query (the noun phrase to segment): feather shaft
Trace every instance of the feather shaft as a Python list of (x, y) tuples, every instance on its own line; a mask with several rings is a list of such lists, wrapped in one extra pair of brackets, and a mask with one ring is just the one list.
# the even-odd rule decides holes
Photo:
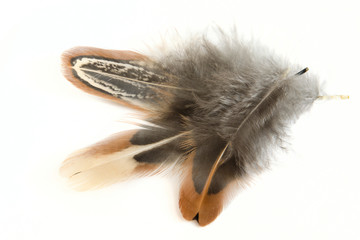
[(201, 191), (200, 204), (200, 209), (205, 198), (208, 193), (209, 188), (214, 175), (216, 171), (220, 165), (221, 164), (221, 160), (223, 156), (229, 145), (229, 143), (227, 143), (227, 144), (223, 149), (220, 154), (217, 158), (212, 167), (209, 174), (204, 186), (202, 193)]
[(134, 82), (150, 86), (155, 87), (167, 88), (180, 90), (189, 91), (195, 91), (192, 89), (187, 89), (174, 86), (157, 83), (152, 82), (148, 82), (141, 80), (136, 79), (118, 75), (117, 74), (109, 73), (97, 70), (90, 69), (83, 67), (79, 67), (78, 69), (75, 65), (73, 68), (73, 69), (78, 72), (80, 71), (87, 72), (95, 73), (101, 75), (109, 77), (113, 79), (121, 80), (122, 81), (126, 81), (129, 83)]
[(241, 122), (236, 130), (234, 134), (235, 137), (239, 131), (244, 127), (246, 122), (251, 118), (256, 111), (257, 110), (259, 109), (261, 105), (265, 103), (267, 99), (269, 99), (274, 91), (278, 89), (288, 79), (282, 79), (280, 80), (274, 84), (274, 86), (270, 88), (270, 89), (266, 94), (255, 106), (250, 112)]

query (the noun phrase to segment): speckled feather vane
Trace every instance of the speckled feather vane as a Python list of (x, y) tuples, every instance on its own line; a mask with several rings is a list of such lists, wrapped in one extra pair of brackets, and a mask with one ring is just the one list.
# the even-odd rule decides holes
[(197, 38), (175, 50), (151, 57), (129, 51), (104, 50), (86, 47), (78, 47), (65, 52), (63, 56), (64, 75), (72, 83), (86, 92), (110, 99), (143, 112), (143, 119), (149, 123), (140, 129), (123, 132), (75, 153), (65, 160), (61, 168), (61, 174), (68, 178), (75, 188), (82, 190), (99, 187), (136, 176), (157, 173), (171, 166), (183, 176), (180, 191), (179, 207), (185, 219), (189, 220), (196, 219), (201, 226), (209, 224), (219, 215), (228, 199), (229, 195), (255, 175), (261, 172), (269, 166), (269, 150), (282, 144), (288, 127), (304, 112), (308, 110), (319, 96), (320, 89), (316, 78), (307, 73), (307, 68), (289, 65), (286, 61), (275, 56), (267, 49), (240, 41), (235, 37), (220, 33), (216, 44), (205, 37)]

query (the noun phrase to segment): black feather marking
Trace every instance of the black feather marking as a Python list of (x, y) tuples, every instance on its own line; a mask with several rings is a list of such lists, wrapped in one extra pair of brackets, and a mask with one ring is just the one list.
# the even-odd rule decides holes
[[(195, 156), (193, 162), (192, 176), (196, 192), (200, 194), (203, 190), (205, 184), (207, 180), (212, 167), (215, 161), (221, 152), (224, 148), (226, 144), (224, 141), (217, 137), (218, 138), (209, 139), (198, 148)], [(207, 194), (216, 194), (222, 190), (232, 181), (244, 174), (243, 170), (236, 161), (235, 156), (230, 156), (228, 160), (217, 169), (211, 181)]]
[(161, 163), (171, 161), (176, 161), (180, 155), (184, 154), (183, 150), (179, 148), (176, 140), (174, 140), (174, 141), (152, 149), (147, 151), (142, 152), (134, 156), (134, 159), (139, 162), (150, 163)]
[(101, 92), (120, 98), (132, 98), (134, 99), (151, 101), (158, 98), (157, 92), (153, 88), (149, 88), (149, 84), (152, 85), (164, 84), (168, 82), (167, 78), (158, 74), (155, 69), (148, 69), (140, 65), (140, 61), (111, 59), (93, 56), (79, 56), (72, 59), (73, 71), (74, 76), (87, 85)]
[[(202, 142), (204, 144), (200, 144), (197, 148), (195, 156), (193, 160), (192, 177), (194, 184), (195, 189), (197, 193), (201, 194), (202, 191), (207, 180), (212, 167), (218, 156), (227, 143), (220, 138), (215, 136), (210, 138), (209, 138)], [(211, 184), (210, 187), (211, 189)]]
[(216, 194), (223, 190), (227, 185), (236, 179), (244, 176), (245, 174), (243, 170), (243, 168), (239, 167), (239, 164), (237, 164), (235, 156), (232, 156), (228, 161), (220, 166), (215, 173), (210, 186), (208, 190), (208, 194)]
[(170, 130), (162, 128), (152, 128), (148, 129), (144, 129), (140, 130), (135, 134), (133, 136), (130, 140), (130, 142), (134, 145), (145, 145), (155, 143), (168, 138), (174, 136), (179, 133), (177, 132), (179, 131)]
[(307, 72), (309, 69), (307, 66), (306, 68), (305, 68), (294, 75), (301, 75)]

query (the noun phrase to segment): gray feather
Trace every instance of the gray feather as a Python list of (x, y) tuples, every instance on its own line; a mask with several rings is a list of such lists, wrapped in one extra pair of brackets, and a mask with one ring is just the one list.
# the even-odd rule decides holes
[[(195, 144), (194, 148), (198, 148), (209, 139), (217, 138), (221, 141), (229, 143), (229, 146), (224, 157), (222, 164), (228, 159), (235, 160), (238, 167), (249, 172), (254, 170), (258, 171), (268, 166), (268, 157), (263, 154), (268, 152), (269, 148), (280, 144), (285, 136), (289, 125), (295, 121), (302, 113), (308, 110), (319, 95), (319, 87), (318, 80), (313, 76), (307, 73), (297, 74), (303, 67), (290, 65), (284, 60), (277, 57), (270, 51), (262, 46), (254, 45), (238, 40), (236, 36), (227, 36), (221, 32), (217, 44), (204, 37), (191, 42), (175, 51), (171, 51), (157, 60), (171, 75), (178, 76), (180, 88), (193, 89), (193, 92), (175, 91), (173, 100), (166, 114), (171, 115), (183, 114), (187, 120), (183, 131), (191, 131)], [(245, 171), (239, 171), (243, 175)]]

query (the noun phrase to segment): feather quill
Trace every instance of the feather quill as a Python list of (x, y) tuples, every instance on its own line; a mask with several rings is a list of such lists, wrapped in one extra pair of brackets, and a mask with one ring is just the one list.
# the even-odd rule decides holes
[(179, 203), (184, 218), (188, 220), (196, 219), (201, 226), (209, 224), (219, 215), (228, 197), (234, 190), (237, 183), (246, 183), (247, 179), (267, 168), (269, 164), (269, 153), (274, 146), (281, 146), (289, 126), (319, 98), (320, 90), (318, 79), (299, 66), (289, 65), (287, 61), (277, 57), (266, 48), (241, 41), (234, 35), (227, 35), (219, 30), (217, 43), (205, 37), (194, 38), (179, 48), (151, 57), (128, 51), (119, 51), (82, 47), (71, 49), (63, 54), (64, 74), (73, 84), (87, 92), (111, 99), (144, 112), (143, 118), (148, 124), (140, 125), (144, 128), (119, 134), (111, 138), (87, 148), (69, 157), (61, 166), (61, 174), (70, 179), (77, 189), (83, 190), (127, 179), (138, 174), (152, 174), (175, 164), (183, 174)]

